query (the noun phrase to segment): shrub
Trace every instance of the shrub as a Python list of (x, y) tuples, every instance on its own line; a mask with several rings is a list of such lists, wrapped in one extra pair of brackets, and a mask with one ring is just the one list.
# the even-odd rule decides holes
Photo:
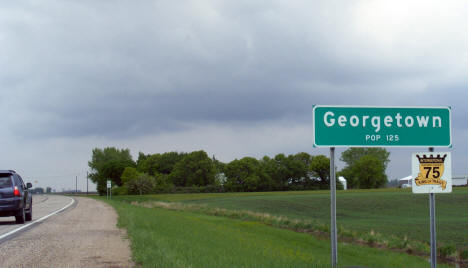
[(389, 240), (388, 243), (388, 247), (391, 248), (401, 249), (403, 250), (407, 248), (409, 244), (409, 242), (406, 236), (403, 239), (399, 237), (392, 236)]
[(460, 259), (463, 260), (468, 260), (468, 249), (461, 249), (460, 252)]
[(112, 188), (112, 195), (126, 195), (128, 194), (128, 190), (127, 186), (123, 185), (124, 186), (116, 187)]
[(173, 183), (170, 180), (168, 175), (164, 174), (156, 174), (154, 184), (154, 189), (153, 189), (155, 193), (166, 193), (171, 192), (174, 187)]
[(372, 230), (370, 232), (366, 233), (365, 233), (361, 236), (361, 240), (368, 244), (369, 245), (373, 246), (379, 244), (384, 244), (383, 238), (382, 237), (380, 233), (377, 233)]
[(453, 245), (446, 245), (438, 247), (438, 250), (439, 256), (444, 257), (444, 258), (453, 255), (456, 251), (456, 247)]
[(145, 174), (141, 174), (135, 179), (131, 180), (126, 184), (128, 188), (128, 193), (131, 194), (139, 194), (139, 195), (152, 193), (155, 185), (155, 179), (149, 175), (144, 173)]
[(123, 184), (125, 184), (132, 180), (136, 179), (139, 175), (138, 170), (137, 172), (136, 168), (130, 167), (126, 167), (123, 172), (121, 176), (121, 180)]

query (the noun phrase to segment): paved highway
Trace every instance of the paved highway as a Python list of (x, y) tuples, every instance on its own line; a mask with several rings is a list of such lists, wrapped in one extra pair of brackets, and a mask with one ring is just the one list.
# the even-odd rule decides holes
[(0, 242), (13, 236), (17, 235), (18, 232), (32, 227), (37, 223), (45, 219), (46, 217), (51, 216), (58, 212), (68, 208), (74, 204), (74, 200), (70, 197), (54, 195), (33, 195), (33, 210), (32, 221), (28, 222), (24, 224), (16, 224), (15, 217), (0, 217)]
[(0, 218), (0, 267), (115, 267), (132, 267), (136, 265), (131, 262), (131, 253), (125, 231), (116, 227), (118, 217), (114, 209), (105, 203), (91, 198), (50, 195), (34, 195), (33, 200), (33, 220), (24, 224), (15, 224), (15, 217)]

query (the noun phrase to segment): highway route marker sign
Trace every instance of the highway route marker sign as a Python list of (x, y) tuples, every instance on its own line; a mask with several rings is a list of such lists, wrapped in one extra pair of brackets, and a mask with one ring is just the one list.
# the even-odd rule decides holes
[(452, 193), (451, 152), (421, 152), (421, 153), (412, 153), (412, 193)]

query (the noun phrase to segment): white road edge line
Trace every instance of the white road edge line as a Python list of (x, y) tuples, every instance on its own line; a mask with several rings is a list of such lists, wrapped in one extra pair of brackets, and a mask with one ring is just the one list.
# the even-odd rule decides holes
[(64, 207), (49, 214), (38, 219), (20, 227), (2, 235), (0, 235), (0, 240), (1, 240), (11, 235), (28, 227), (32, 225), (40, 222), (62, 211), (66, 209), (72, 205), (75, 201), (73, 198), (67, 197), (68, 198), (72, 201)]

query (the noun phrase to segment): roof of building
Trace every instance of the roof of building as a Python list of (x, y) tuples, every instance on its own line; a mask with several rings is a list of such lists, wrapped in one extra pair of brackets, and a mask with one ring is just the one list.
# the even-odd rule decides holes
[(399, 179), (400, 181), (405, 180), (407, 181), (412, 179), (412, 177), (410, 174), (409, 176)]

